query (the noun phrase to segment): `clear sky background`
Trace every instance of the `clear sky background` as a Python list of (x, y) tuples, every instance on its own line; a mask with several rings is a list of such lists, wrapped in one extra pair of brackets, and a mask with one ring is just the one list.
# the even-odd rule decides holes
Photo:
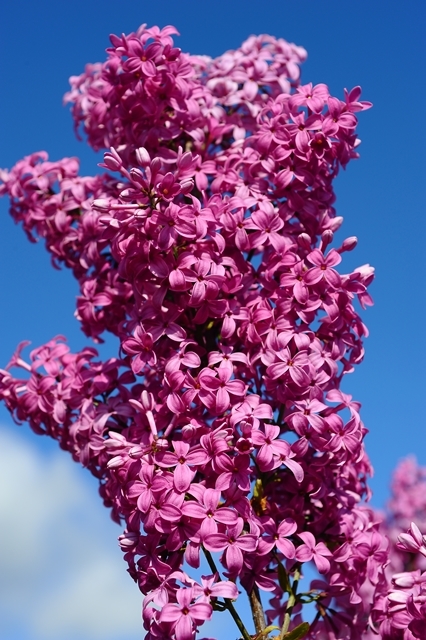
[[(0, 168), (10, 167), (26, 154), (45, 148), (51, 159), (79, 155), (84, 175), (96, 173), (99, 157), (74, 138), (70, 114), (60, 104), (70, 76), (81, 73), (86, 62), (103, 61), (110, 33), (132, 32), (142, 23), (177, 26), (182, 36), (176, 42), (184, 51), (215, 56), (237, 47), (251, 34), (268, 33), (306, 47), (309, 58), (302, 68), (302, 82), (326, 82), (334, 96), (360, 83), (364, 99), (374, 102), (374, 109), (360, 114), (361, 160), (353, 161), (337, 180), (337, 210), (345, 219), (341, 237), (356, 235), (360, 239), (356, 251), (344, 255), (342, 266), (346, 271), (368, 262), (376, 267), (376, 280), (371, 289), (376, 304), (362, 315), (370, 330), (364, 362), (345, 380), (344, 389), (363, 403), (362, 417), (370, 432), (365, 442), (376, 472), (371, 482), (374, 506), (384, 506), (393, 467), (403, 457), (413, 452), (426, 465), (425, 404), (425, 163), (425, 3), (421, 0), (359, 1), (352, 3), (333, 0), (297, 2), (285, 0), (157, 1), (75, 0), (71, 2), (15, 0), (2, 5), (0, 35)], [(0, 408), (0, 637), (5, 640), (96, 640), (141, 639), (140, 596), (127, 574), (115, 539), (121, 531), (108, 518), (97, 496), (96, 484), (53, 443), (33, 435), (26, 426), (15, 427), (4, 408)], [(53, 270), (43, 246), (30, 244), (8, 216), (8, 201), (0, 200), (0, 243), (2, 262), (0, 285), (0, 367), (5, 365), (19, 341), (29, 338), (36, 347), (59, 333), (67, 336), (73, 351), (87, 343), (73, 315), (77, 287), (68, 272)], [(226, 625), (220, 636), (230, 640), (237, 636)], [(114, 353), (114, 340), (103, 346), (103, 355)]]

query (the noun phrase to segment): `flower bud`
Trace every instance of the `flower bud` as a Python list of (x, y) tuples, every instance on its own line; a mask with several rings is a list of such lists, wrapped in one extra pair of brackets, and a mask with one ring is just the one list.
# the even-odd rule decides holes
[(137, 149), (135, 153), (137, 161), (140, 166), (144, 167), (150, 164), (151, 160), (150, 156), (148, 152), (144, 147), (141, 147)]
[(187, 179), (180, 183), (181, 191), (182, 193), (186, 194), (192, 191), (193, 187), (194, 187), (194, 183), (192, 179)]
[(404, 588), (412, 588), (416, 582), (416, 574), (413, 572), (403, 572), (401, 573), (393, 574), (392, 581), (396, 586)]
[(328, 227), (330, 229), (334, 232), (335, 232), (339, 229), (343, 222), (343, 217), (341, 216), (337, 216), (329, 220)]
[(110, 209), (110, 199), (102, 198), (98, 198), (100, 199), (95, 199), (92, 204), (92, 208), (102, 213), (107, 213)]
[(331, 229), (327, 229), (322, 233), (321, 238), (320, 249), (323, 253), (327, 247), (333, 240), (334, 235), (332, 230)]
[(143, 390), (141, 394), (141, 403), (145, 411), (152, 411), (155, 405), (155, 402), (153, 394), (145, 390)]
[(352, 236), (350, 237), (345, 239), (339, 249), (337, 249), (338, 253), (340, 254), (346, 251), (351, 251), (357, 246), (358, 242), (358, 238), (356, 236)]
[(306, 233), (301, 233), (297, 238), (299, 245), (307, 250), (311, 251), (312, 247), (312, 241), (310, 236)]
[(106, 167), (113, 171), (120, 171), (122, 167), (122, 161), (119, 155), (115, 149), (111, 147), (110, 151), (104, 153), (104, 163)]
[(124, 463), (124, 458), (123, 460), (122, 456), (118, 455), (110, 459), (107, 463), (107, 468), (109, 469), (113, 469), (121, 467)]

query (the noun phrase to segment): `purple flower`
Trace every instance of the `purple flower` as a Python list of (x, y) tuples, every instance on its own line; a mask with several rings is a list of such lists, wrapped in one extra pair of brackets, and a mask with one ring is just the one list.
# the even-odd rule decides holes
[(297, 524), (292, 518), (286, 518), (277, 525), (272, 518), (268, 518), (262, 525), (264, 530), (264, 535), (262, 539), (264, 552), (269, 553), (275, 545), (279, 551), (288, 559), (293, 559), (295, 556), (295, 547), (291, 540), (287, 538), (297, 531)]
[[(9, 195), (12, 217), (32, 240), (42, 239), (56, 266), (66, 266), (79, 282), (76, 315), (86, 336), (101, 342), (105, 332), (113, 334), (119, 343), (118, 356), (102, 360), (91, 346), (73, 354), (60, 337), (31, 352), (27, 362), (20, 350), (0, 376), (0, 396), (18, 422), (27, 421), (35, 432), (53, 437), (99, 479), (101, 496), (115, 520), (126, 526), (120, 541), (129, 573), (144, 595), (143, 620), (147, 640), (195, 640), (199, 625), (239, 596), (235, 580), (255, 598), (257, 590), (272, 593), (267, 623), (282, 622), (285, 604), (299, 580), (300, 563), (311, 562), (329, 578), (305, 587), (291, 613), (290, 630), (306, 618), (305, 600), (315, 599), (318, 613), (309, 629), (314, 637), (363, 637), (373, 629), (390, 638), (403, 632), (421, 638), (425, 597), (424, 576), (405, 571), (406, 556), (419, 567), (425, 550), (421, 512), (423, 489), (418, 487), (416, 471), (400, 475), (399, 486), (410, 487), (410, 499), (394, 499), (396, 517), (389, 536), (393, 542), (410, 521), (417, 521), (390, 552), (376, 514), (364, 504), (371, 467), (364, 449), (365, 432), (357, 403), (340, 391), (341, 381), (362, 359), (365, 328), (355, 305), (356, 295), (362, 307), (372, 302), (368, 290), (375, 271), (366, 264), (350, 273), (336, 271), (344, 255), (356, 245), (354, 237), (333, 244), (343, 219), (335, 213), (333, 179), (357, 154), (356, 112), (369, 108), (356, 88), (335, 99), (324, 84), (300, 86), (299, 65), (307, 55), (301, 47), (267, 35), (251, 36), (242, 46), (215, 59), (185, 54), (173, 45), (174, 29), (142, 26), (132, 34), (112, 35), (107, 59), (71, 79), (70, 101), (75, 124), (95, 150), (105, 149), (103, 175), (81, 176), (74, 157), (52, 162), (43, 151), (22, 159), (10, 171), (0, 170), (0, 195)], [(198, 584), (185, 570), (200, 567), (202, 550), (218, 566)]]
[(316, 543), (315, 538), (311, 532), (307, 531), (298, 533), (298, 535), (303, 541), (305, 543), (297, 547), (295, 556), (298, 561), (305, 562), (313, 560), (317, 568), (320, 573), (327, 573), (330, 569), (330, 561), (327, 559), (333, 555), (323, 542)]
[(177, 590), (176, 595), (177, 603), (170, 603), (165, 605), (161, 611), (160, 616), (161, 621), (174, 623), (173, 628), (176, 640), (192, 640), (194, 632), (198, 624), (210, 619), (213, 610), (210, 604), (205, 602), (200, 602), (192, 603), (194, 596), (194, 588), (185, 588)]
[(340, 287), (341, 281), (339, 274), (333, 269), (331, 267), (338, 265), (342, 259), (338, 252), (333, 249), (325, 256), (323, 254), (318, 248), (308, 254), (307, 259), (315, 266), (309, 269), (305, 276), (305, 281), (309, 286), (317, 283), (324, 278), (330, 286), (336, 289)]
[(244, 522), (242, 518), (238, 518), (237, 524), (228, 527), (227, 533), (212, 533), (205, 536), (203, 543), (206, 548), (210, 551), (225, 551), (223, 555), (224, 561), (230, 575), (239, 575), (243, 566), (243, 551), (249, 553), (255, 551), (257, 544), (257, 538), (254, 534), (243, 533)]
[(407, 533), (403, 533), (398, 536), (398, 546), (402, 549), (413, 552), (418, 552), (426, 556), (426, 535), (422, 535), (422, 534), (416, 524), (412, 522), (409, 529)]
[(200, 448), (195, 448), (190, 451), (190, 444), (178, 441), (173, 442), (174, 453), (170, 452), (161, 452), (157, 454), (155, 458), (158, 465), (167, 468), (174, 468), (173, 481), (175, 487), (178, 492), (184, 492), (188, 489), (196, 472), (189, 467), (191, 466), (205, 464), (208, 460), (208, 456), (204, 450)]
[(153, 349), (153, 338), (151, 334), (144, 331), (144, 330), (141, 326), (137, 326), (133, 335), (133, 336), (124, 341), (122, 345), (124, 352), (137, 356), (132, 360), (132, 369), (134, 373), (139, 373), (143, 368), (146, 363), (155, 364), (156, 360), (156, 355)]
[(195, 584), (193, 588), (195, 596), (198, 596), (198, 602), (205, 602), (210, 603), (211, 599), (221, 597), (227, 599), (236, 600), (238, 596), (238, 589), (234, 582), (219, 579), (217, 572), (216, 574), (207, 576), (201, 576), (201, 585)]
[[(199, 531), (202, 542), (205, 537), (211, 533), (218, 533), (218, 523), (232, 526), (236, 524), (238, 517), (236, 510), (225, 507), (219, 507), (219, 503), (221, 494), (218, 490), (207, 488), (208, 489), (201, 488), (195, 493), (199, 494), (198, 500), (186, 502), (182, 509), (182, 515), (201, 520), (201, 525)], [(195, 490), (195, 486), (191, 492), (192, 494)]]
[(233, 373), (231, 368), (220, 367), (215, 370), (217, 377), (214, 376), (213, 372), (209, 375), (203, 376), (203, 388), (211, 393), (206, 396), (206, 400), (211, 398), (211, 402), (206, 403), (209, 408), (214, 406), (216, 414), (222, 414), (228, 409), (231, 403), (230, 395), (241, 397), (244, 393), (246, 388), (244, 382), (235, 379), (231, 380)]
[(309, 362), (307, 352), (301, 351), (293, 355), (287, 347), (277, 352), (274, 356), (279, 360), (267, 368), (267, 375), (274, 380), (282, 377), (287, 373), (289, 373), (291, 379), (299, 386), (305, 386), (309, 381), (307, 367)]

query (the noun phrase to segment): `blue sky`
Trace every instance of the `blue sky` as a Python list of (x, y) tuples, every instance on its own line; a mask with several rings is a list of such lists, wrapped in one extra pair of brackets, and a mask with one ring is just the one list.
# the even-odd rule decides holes
[[(373, 102), (375, 108), (360, 115), (361, 158), (340, 175), (336, 185), (338, 214), (345, 217), (342, 236), (359, 236), (358, 249), (346, 255), (342, 266), (347, 270), (368, 262), (376, 267), (376, 280), (371, 289), (376, 304), (362, 315), (370, 330), (365, 360), (345, 381), (344, 389), (363, 403), (362, 416), (370, 432), (365, 443), (376, 472), (371, 482), (374, 506), (385, 504), (391, 472), (398, 460), (412, 452), (426, 465), (426, 442), (423, 404), (425, 381), (424, 192), (425, 179), (425, 49), (423, 44), (426, 13), (422, 0), (344, 3), (333, 0), (308, 2), (219, 0), (212, 4), (189, 0), (152, 2), (127, 0), (120, 6), (113, 1), (75, 0), (71, 3), (19, 0), (4, 5), (0, 30), (0, 168), (10, 167), (24, 155), (45, 148), (52, 159), (76, 155), (81, 158), (83, 174), (96, 173), (98, 157), (73, 136), (71, 117), (61, 103), (70, 75), (79, 74), (87, 62), (103, 61), (109, 33), (133, 32), (141, 23), (176, 26), (182, 34), (176, 43), (186, 51), (214, 56), (237, 46), (252, 33), (270, 33), (306, 47), (309, 56), (301, 71), (303, 82), (325, 82), (336, 96), (360, 83), (364, 98)], [(140, 637), (139, 596), (125, 572), (115, 540), (119, 532), (98, 503), (95, 484), (53, 444), (36, 437), (25, 427), (15, 427), (4, 408), (0, 408), (0, 539), (7, 541), (0, 553), (0, 636), (6, 640), (67, 640), (73, 636), (85, 640)], [(6, 200), (0, 201), (0, 242), (4, 276), (0, 279), (1, 313), (0, 367), (5, 365), (19, 340), (30, 339), (35, 347), (58, 333), (65, 334), (74, 350), (86, 343), (73, 316), (77, 288), (68, 272), (53, 270), (41, 245), (31, 245), (8, 217)], [(103, 354), (111, 353), (115, 346), (112, 340), (103, 347)], [(23, 621), (23, 605), (29, 621)], [(132, 620), (125, 629), (122, 620)]]

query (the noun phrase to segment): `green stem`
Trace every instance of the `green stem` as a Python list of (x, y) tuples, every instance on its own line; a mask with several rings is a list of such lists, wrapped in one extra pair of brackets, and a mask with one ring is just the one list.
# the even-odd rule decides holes
[[(224, 598), (225, 605), (235, 622), (244, 639), (245, 640), (252, 640), (251, 636), (246, 629), (243, 622), (237, 612), (231, 600), (226, 598)], [(217, 569), (211, 553), (203, 547), (203, 551), (209, 566), (213, 573), (217, 573), (219, 581), (221, 581), (221, 578)]]
[(296, 568), (294, 574), (293, 582), (289, 596), (284, 617), (284, 620), (280, 636), (280, 640), (284, 640), (285, 635), (288, 631), (290, 624), (292, 611), (296, 603), (296, 599), (298, 584), (300, 577), (300, 568)]

